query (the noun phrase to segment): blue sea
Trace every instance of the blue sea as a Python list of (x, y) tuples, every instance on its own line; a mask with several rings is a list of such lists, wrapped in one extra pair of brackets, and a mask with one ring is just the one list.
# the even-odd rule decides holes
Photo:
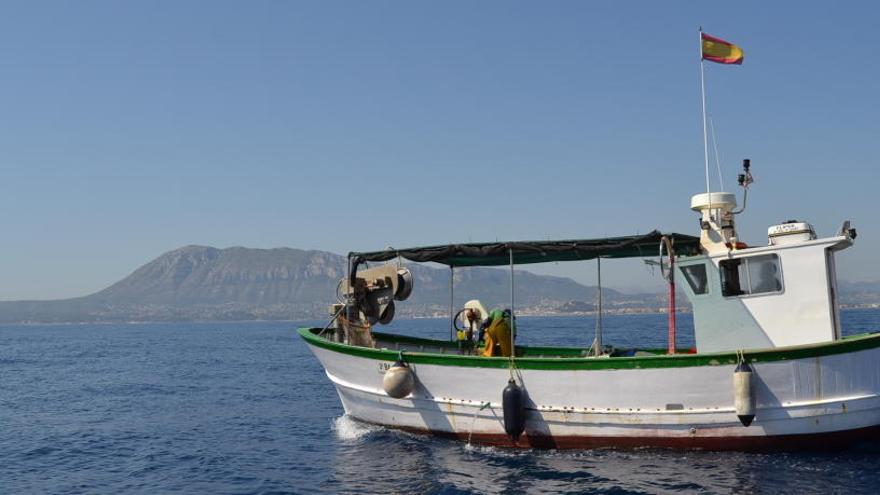
[[(100, 325), (0, 326), (0, 494), (25, 493), (209, 493), (213, 494), (328, 493), (874, 493), (880, 482), (880, 449), (871, 446), (848, 452), (760, 454), (659, 450), (517, 451), (485, 447), (362, 425), (344, 415), (334, 390), (319, 365), (295, 333), (298, 325), (317, 325), (321, 322), (251, 322), (243, 323), (176, 323)], [(519, 319), (520, 343), (585, 345), (592, 340), (595, 324), (592, 318), (523, 318)], [(663, 315), (605, 316), (605, 342), (624, 347), (635, 344), (665, 347), (667, 318)], [(442, 338), (449, 335), (446, 320), (397, 320), (384, 330)], [(852, 310), (841, 315), (848, 334), (880, 330), (880, 311)], [(692, 325), (688, 315), (680, 315), (679, 346), (692, 346)]]

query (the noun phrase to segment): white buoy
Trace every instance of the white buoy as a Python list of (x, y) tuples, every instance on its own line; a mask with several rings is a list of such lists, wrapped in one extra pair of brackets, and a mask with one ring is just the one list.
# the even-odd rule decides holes
[(733, 377), (734, 395), (734, 403), (737, 416), (743, 425), (747, 427), (751, 424), (755, 417), (756, 407), (756, 400), (753, 385), (753, 370), (745, 361), (741, 361), (735, 370)]
[(414, 388), (415, 382), (414, 375), (410, 367), (401, 361), (396, 361), (385, 373), (383, 379), (383, 389), (391, 398), (401, 399), (411, 394)]

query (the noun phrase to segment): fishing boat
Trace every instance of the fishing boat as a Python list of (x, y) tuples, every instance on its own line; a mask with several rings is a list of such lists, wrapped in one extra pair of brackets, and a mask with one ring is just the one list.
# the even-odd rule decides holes
[[(748, 246), (737, 235), (736, 218), (743, 213), (753, 179), (750, 160), (745, 160), (737, 181), (742, 188), (742, 207), (738, 209), (737, 194), (710, 189), (703, 60), (726, 64), (742, 63), (742, 49), (700, 31), (704, 160), (707, 192), (693, 195), (689, 206), (699, 217), (699, 236), (653, 231), (647, 234), (597, 239), (454, 244), (407, 249), (348, 253), (348, 275), (340, 282), (330, 322), (324, 327), (298, 329), (335, 387), (347, 415), (367, 423), (487, 444), (526, 448), (660, 447), (723, 450), (758, 450), (845, 447), (880, 436), (880, 333), (844, 336), (841, 331), (835, 259), (837, 253), (854, 245), (856, 232), (847, 220), (835, 234), (821, 239), (808, 222), (791, 221), (769, 227), (767, 242)], [(599, 275), (598, 324), (594, 342), (572, 347), (535, 347), (516, 344), (515, 265), (582, 261), (596, 260)], [(374, 327), (393, 321), (396, 306), (417, 289), (404, 262), (434, 262), (450, 267), (509, 266), (511, 299), (505, 311), (488, 311), (478, 299), (454, 308), (454, 277), (450, 276), (450, 340), (423, 339), (374, 331)], [(602, 342), (601, 260), (611, 258), (656, 258), (669, 289), (667, 349), (618, 349)], [(680, 287), (692, 305), (695, 348), (676, 349), (676, 287)]]
[[(651, 447), (752, 450), (843, 447), (880, 434), (880, 333), (842, 337), (835, 264), (835, 254), (853, 245), (857, 233), (846, 221), (835, 235), (819, 239), (810, 223), (793, 221), (769, 227), (767, 244), (750, 247), (739, 240), (736, 230), (736, 195), (724, 192), (695, 194), (690, 208), (700, 214), (700, 236), (654, 232), (641, 235), (596, 239), (458, 244), (349, 254), (349, 274), (339, 285), (340, 302), (334, 305), (332, 322), (323, 328), (300, 328), (299, 333), (325, 369), (348, 415), (363, 422), (484, 444), (541, 448)], [(511, 294), (508, 321), (515, 321), (515, 265), (658, 256), (670, 289), (669, 338), (667, 349), (619, 349), (603, 344), (600, 330), (592, 343), (577, 347), (536, 347), (511, 344), (509, 355), (487, 355), (486, 340), (476, 337), (490, 315), (478, 300), (449, 315), (457, 330), (445, 341), (376, 332), (373, 327), (393, 320), (395, 307), (415, 290), (411, 273), (400, 261), (441, 263), (452, 268), (509, 265)], [(695, 349), (675, 349), (675, 286), (681, 287), (692, 305)], [(747, 160), (740, 181), (746, 193), (752, 178)]]

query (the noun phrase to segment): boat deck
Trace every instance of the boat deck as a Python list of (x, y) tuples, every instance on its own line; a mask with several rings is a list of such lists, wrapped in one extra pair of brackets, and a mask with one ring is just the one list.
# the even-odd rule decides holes
[[(460, 347), (457, 342), (443, 341), (402, 335), (373, 332), (374, 349), (411, 353), (415, 352), (421, 353), (462, 356), (479, 356), (483, 347)], [(533, 346), (518, 346), (516, 348), (516, 357), (525, 358), (580, 358), (591, 357), (589, 348), (579, 347)], [(621, 349), (613, 348), (610, 353), (603, 357), (660, 356), (666, 354), (666, 349), (635, 349), (631, 348)], [(334, 329), (328, 329), (323, 335), (329, 341), (338, 342)], [(693, 354), (693, 350), (680, 350), (677, 354)]]
[[(610, 353), (599, 357), (588, 356), (587, 349), (580, 347), (517, 346), (516, 351), (516, 366), (521, 369), (552, 370), (646, 369), (653, 368), (734, 365), (743, 358), (738, 352), (696, 353), (691, 350), (684, 350), (673, 355), (666, 354), (666, 349), (617, 349)], [(298, 333), (310, 345), (343, 354), (384, 361), (396, 361), (402, 352), (406, 354), (406, 361), (411, 363), (482, 368), (509, 368), (509, 359), (505, 357), (481, 357), (472, 349), (460, 349), (455, 342), (376, 332), (372, 334), (375, 343), (373, 347), (356, 346), (340, 342), (340, 337), (333, 329), (311, 328), (299, 328)], [(786, 347), (759, 349), (746, 349), (746, 359), (750, 364), (820, 357), (872, 349), (880, 347), (880, 332), (868, 334), (851, 335), (835, 341)]]

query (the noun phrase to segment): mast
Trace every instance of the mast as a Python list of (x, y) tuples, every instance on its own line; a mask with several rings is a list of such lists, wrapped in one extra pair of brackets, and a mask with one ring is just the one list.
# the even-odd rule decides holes
[(706, 106), (706, 95), (704, 70), (702, 29), (700, 26), (699, 33), (700, 65), (701, 85), (702, 118), (704, 149), (704, 163), (705, 173), (706, 191), (711, 204), (711, 195), (709, 173), (708, 140)]

